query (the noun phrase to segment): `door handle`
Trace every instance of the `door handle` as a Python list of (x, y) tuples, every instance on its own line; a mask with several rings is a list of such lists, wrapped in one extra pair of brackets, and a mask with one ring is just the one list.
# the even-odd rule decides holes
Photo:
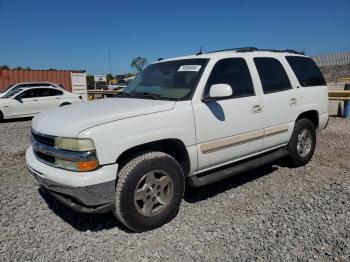
[(39, 100), (32, 100), (36, 102)]
[(292, 98), (289, 103), (291, 107), (292, 106), (295, 106), (297, 103), (297, 99), (296, 98)]
[(252, 113), (261, 113), (262, 111), (262, 106), (260, 105), (254, 105), (251, 110)]

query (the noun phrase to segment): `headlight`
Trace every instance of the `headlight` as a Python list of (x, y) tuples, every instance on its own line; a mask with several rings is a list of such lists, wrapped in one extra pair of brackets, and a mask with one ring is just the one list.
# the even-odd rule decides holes
[(95, 150), (95, 146), (92, 140), (91, 139), (83, 138), (70, 138), (56, 137), (55, 140), (55, 147), (59, 148), (60, 149), (72, 151), (93, 151)]

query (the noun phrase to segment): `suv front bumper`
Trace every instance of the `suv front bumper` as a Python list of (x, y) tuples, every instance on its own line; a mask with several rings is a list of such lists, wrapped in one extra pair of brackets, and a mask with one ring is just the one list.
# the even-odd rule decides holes
[(41, 186), (58, 200), (75, 211), (93, 213), (100, 213), (107, 212), (113, 209), (115, 196), (115, 181), (118, 168), (118, 164), (103, 166), (94, 171), (88, 172), (77, 172), (64, 170), (47, 165), (37, 159), (31, 147), (26, 152), (26, 162), (29, 172), (35, 177), (39, 184)]

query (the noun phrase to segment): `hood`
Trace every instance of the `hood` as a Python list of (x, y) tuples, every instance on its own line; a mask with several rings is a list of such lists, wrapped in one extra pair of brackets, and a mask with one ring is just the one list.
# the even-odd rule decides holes
[(57, 109), (48, 111), (40, 114), (32, 120), (32, 128), (36, 131), (45, 134), (66, 137), (75, 137), (84, 130), (95, 126), (110, 122), (142, 115), (165, 111), (173, 109), (175, 105), (174, 101), (140, 99), (120, 98), (109, 98), (90, 102), (75, 104), (61, 107)]
[(10, 102), (11, 99), (9, 98), (1, 98), (4, 94), (5, 93), (0, 93), (0, 105), (7, 104), (9, 102)]

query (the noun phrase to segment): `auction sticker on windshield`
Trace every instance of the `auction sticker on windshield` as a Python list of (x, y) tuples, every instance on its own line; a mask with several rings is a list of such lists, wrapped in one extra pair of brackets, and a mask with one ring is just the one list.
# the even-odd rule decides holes
[(200, 70), (201, 66), (202, 65), (182, 65), (178, 70), (178, 72), (184, 71), (197, 72)]

